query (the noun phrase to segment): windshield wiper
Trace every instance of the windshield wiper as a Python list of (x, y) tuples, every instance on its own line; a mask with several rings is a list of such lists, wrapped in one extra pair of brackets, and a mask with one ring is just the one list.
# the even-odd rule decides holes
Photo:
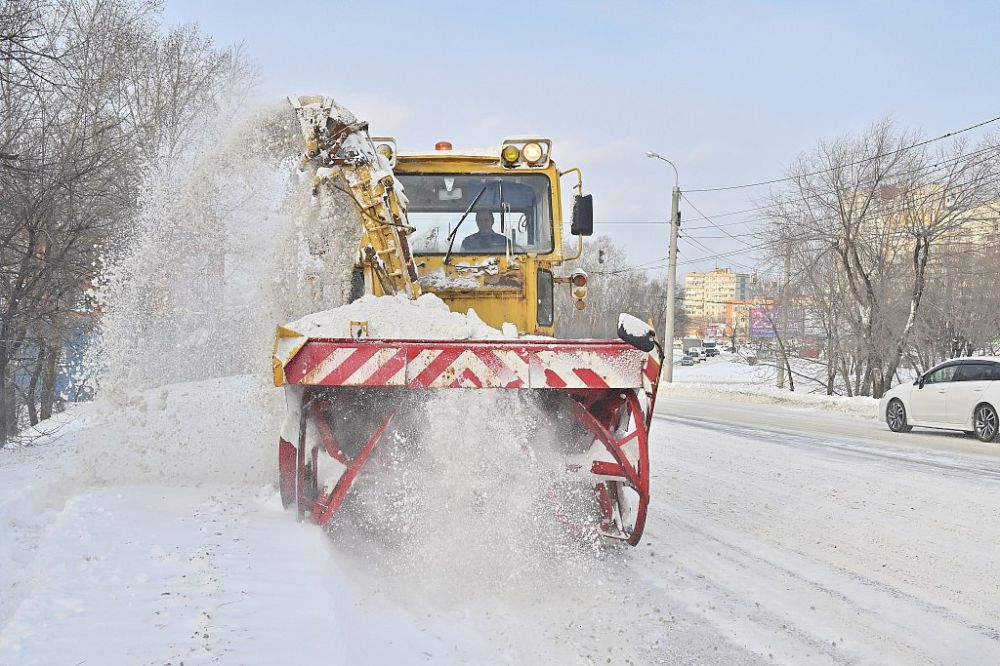
[(448, 248), (443, 261), (444, 264), (448, 264), (458, 230), (487, 188), (490, 183), (486, 183), (467, 208), (453, 230), (450, 233), (448, 237), (449, 243)]
[(502, 180), (498, 182), (499, 194), (500, 220), (500, 229), (505, 238), (505, 255), (509, 261), (513, 248), (512, 234), (509, 235), (505, 225), (505, 206), (503, 196)]

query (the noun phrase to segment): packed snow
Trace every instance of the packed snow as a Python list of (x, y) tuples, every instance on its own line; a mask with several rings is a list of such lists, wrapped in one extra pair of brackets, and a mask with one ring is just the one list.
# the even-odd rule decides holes
[(692, 366), (679, 366), (679, 358), (675, 353), (674, 383), (660, 385), (667, 397), (698, 397), (704, 399), (723, 397), (732, 400), (765, 404), (786, 404), (790, 406), (806, 406), (869, 418), (875, 417), (878, 407), (878, 400), (864, 396), (827, 395), (816, 391), (817, 383), (806, 382), (799, 378), (794, 392), (789, 390), (787, 380), (784, 388), (776, 388), (776, 369), (769, 365), (750, 365), (732, 355), (726, 354)]
[(480, 286), (480, 282), (472, 277), (457, 275), (446, 275), (443, 270), (439, 270), (424, 273), (420, 276), (419, 281), (422, 288), (429, 289), (475, 289)]
[(365, 322), (367, 326), (367, 336), (374, 338), (415, 339), (494, 339), (506, 337), (516, 337), (516, 330), (507, 324), (502, 330), (490, 327), (470, 308), (465, 315), (450, 311), (446, 303), (434, 294), (427, 293), (414, 300), (401, 296), (381, 296), (367, 295), (340, 307), (308, 315), (285, 326), (305, 336), (316, 338), (339, 338), (356, 337), (356, 331), (352, 331), (352, 322)]

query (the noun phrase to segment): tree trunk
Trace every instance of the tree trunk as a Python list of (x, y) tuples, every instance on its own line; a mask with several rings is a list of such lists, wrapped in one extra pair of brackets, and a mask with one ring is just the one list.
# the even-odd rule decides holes
[(6, 375), (6, 370), (0, 373), (0, 449), (16, 436), (18, 429), (16, 414), (17, 410), (16, 396), (14, 384)]
[(833, 338), (832, 336), (828, 335), (826, 343), (827, 355), (827, 374), (826, 391), (827, 395), (834, 395), (835, 389), (835, 380), (837, 372)]
[(40, 401), (40, 416), (42, 420), (51, 418), (56, 400), (56, 382), (58, 375), (58, 362), (61, 356), (61, 348), (56, 344), (48, 343), (46, 357), (42, 377), (42, 387)]
[(923, 238), (918, 238), (913, 253), (914, 277), (911, 293), (910, 307), (907, 320), (903, 330), (898, 337), (896, 347), (896, 354), (890, 359), (887, 373), (889, 377), (893, 376), (905, 351), (905, 347), (916, 320), (925, 285), (926, 266), (928, 261), (929, 241)]
[(45, 346), (40, 341), (39, 345), (37, 358), (33, 366), (31, 376), (25, 397), (26, 405), (28, 410), (29, 422), (31, 426), (35, 426), (39, 421), (37, 407), (37, 393), (38, 383), (45, 360)]

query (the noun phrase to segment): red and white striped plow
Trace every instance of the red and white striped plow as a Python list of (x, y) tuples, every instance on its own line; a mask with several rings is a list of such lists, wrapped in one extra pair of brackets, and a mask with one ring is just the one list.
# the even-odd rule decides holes
[(567, 450), (591, 450), (593, 459), (589, 468), (579, 471), (593, 476), (597, 532), (634, 545), (641, 539), (649, 498), (648, 432), (655, 400), (661, 358), (619, 341), (561, 340), (479, 340), (447, 341), (352, 339), (308, 339), (280, 370), (290, 410), (279, 444), (280, 487), (285, 506), (297, 505), (299, 517), (326, 526), (334, 518), (385, 432), (391, 430), (396, 410), (418, 390), (458, 388), (499, 388), (556, 392), (568, 397), (582, 441), (566, 443)]

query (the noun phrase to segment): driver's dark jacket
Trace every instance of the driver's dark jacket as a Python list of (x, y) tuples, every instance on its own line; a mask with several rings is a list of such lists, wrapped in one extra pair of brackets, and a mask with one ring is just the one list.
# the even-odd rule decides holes
[(476, 232), (465, 238), (462, 243), (462, 251), (504, 252), (506, 245), (506, 236), (495, 232), (491, 232), (487, 234), (480, 232)]

